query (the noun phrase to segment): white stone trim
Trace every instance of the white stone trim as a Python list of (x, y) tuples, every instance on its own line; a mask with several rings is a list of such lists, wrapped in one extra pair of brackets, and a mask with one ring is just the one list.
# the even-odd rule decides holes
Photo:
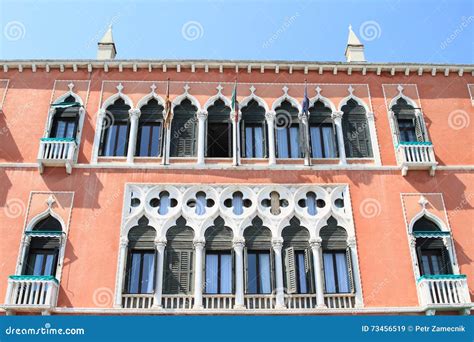
[(293, 97), (288, 94), (288, 88), (285, 86), (287, 88), (283, 95), (273, 101), (271, 108), (271, 112), (275, 112), (278, 107), (286, 100), (286, 101), (290, 102), (293, 107), (297, 108), (299, 114), (300, 113), (302, 112), (302, 107), (300, 103)]
[(10, 81), (9, 79), (0, 79), (0, 82), (5, 82), (5, 86), (4, 93), (2, 97), (1, 99), (0, 97), (0, 112), (4, 111), (3, 110), (4, 103), (6, 98), (6, 96), (8, 89)]

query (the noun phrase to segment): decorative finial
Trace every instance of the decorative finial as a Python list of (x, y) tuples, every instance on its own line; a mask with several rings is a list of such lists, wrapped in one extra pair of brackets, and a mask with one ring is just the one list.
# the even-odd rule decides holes
[(419, 200), (418, 203), (422, 206), (423, 210), (425, 210), (428, 203), (429, 203), (427, 199), (422, 195)]
[(253, 95), (254, 94), (256, 89), (253, 85), (250, 87), (250, 90)]
[(403, 86), (399, 84), (397, 87), (397, 91), (398, 90), (401, 95), (404, 89), (404, 87)]
[(319, 96), (321, 91), (321, 89), (318, 85), (316, 88), (317, 95)]
[(74, 83), (70, 82), (68, 85), (69, 91), (72, 92), (74, 87)]
[(157, 88), (157, 87), (154, 82), (150, 87), (152, 93), (156, 93), (155, 92)]
[(219, 85), (215, 88), (218, 90), (218, 94), (221, 94), (223, 88), (221, 84), (219, 82)]
[(351, 96), (353, 94), (354, 90), (354, 89), (351, 84), (348, 88), (348, 90)]
[(289, 88), (285, 85), (282, 89), (285, 95), (288, 95), (288, 92)]
[(56, 201), (54, 197), (52, 196), (54, 195), (50, 195), (47, 200), (46, 202), (48, 207), (49, 208), (51, 209), (53, 205)]
[(188, 92), (190, 88), (191, 87), (187, 84), (189, 83), (186, 83), (183, 88), (184, 88), (185, 93), (189, 93)]
[(123, 83), (119, 83), (116, 88), (120, 94), (121, 92), (122, 94), (122, 91), (124, 88), (122, 84)]

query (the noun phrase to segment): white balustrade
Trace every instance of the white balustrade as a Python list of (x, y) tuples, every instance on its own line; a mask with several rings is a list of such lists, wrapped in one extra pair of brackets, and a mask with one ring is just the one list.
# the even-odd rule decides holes
[(152, 294), (122, 294), (122, 306), (123, 308), (132, 309), (149, 309), (153, 306), (154, 300), (154, 295)]
[(326, 305), (328, 309), (351, 309), (355, 307), (355, 295), (353, 294), (326, 294), (324, 295), (325, 305)]
[(261, 294), (255, 294), (253, 295), (245, 295), (244, 301), (246, 309), (259, 310), (263, 310), (268, 309), (266, 310), (274, 309), (276, 304), (276, 302), (275, 295), (271, 294), (267, 295)]
[(75, 155), (76, 147), (76, 142), (72, 140), (41, 139), (40, 144), (38, 155), (38, 162), (40, 166), (40, 172), (44, 172), (43, 171), (44, 166), (66, 166), (66, 172), (71, 173)]
[(179, 309), (184, 310), (191, 309), (193, 308), (194, 300), (193, 296), (185, 295), (175, 295), (163, 294), (162, 297), (162, 308), (165, 309)]
[(316, 294), (294, 294), (290, 295), (286, 295), (285, 299), (286, 303), (286, 307), (289, 309), (311, 309), (315, 307), (316, 305)]
[(204, 309), (223, 310), (233, 309), (235, 302), (235, 295), (231, 294), (214, 294), (212, 295), (208, 294), (204, 294), (203, 297), (203, 305)]
[(405, 176), (410, 168), (411, 169), (419, 170), (422, 169), (429, 169), (431, 175), (434, 175), (435, 168), (437, 164), (432, 144), (414, 143), (408, 143), (404, 142), (399, 144), (397, 148), (398, 160), (402, 167), (402, 174)]
[(8, 283), (7, 294), (5, 306), (8, 307), (15, 307), (19, 309), (24, 308), (30, 310), (34, 310), (35, 308), (42, 309), (52, 308), (56, 306), (58, 294), (58, 284), (56, 279), (52, 277), (36, 276), (13, 276), (9, 278)]
[(449, 306), (455, 304), (463, 304), (470, 303), (470, 297), (466, 278), (458, 275), (450, 277), (445, 275), (441, 278), (437, 278), (436, 276), (430, 277), (421, 277), (418, 282), (418, 286), (420, 293), (421, 304), (424, 306), (437, 305), (445, 305)]

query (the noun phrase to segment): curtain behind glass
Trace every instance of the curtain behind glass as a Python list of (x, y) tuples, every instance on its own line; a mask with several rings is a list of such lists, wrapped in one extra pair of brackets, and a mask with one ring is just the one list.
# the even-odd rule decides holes
[(312, 158), (321, 158), (323, 157), (321, 143), (321, 136), (319, 127), (310, 127), (311, 146), (312, 152)]
[(251, 127), (246, 127), (245, 130), (245, 145), (246, 151), (245, 156), (248, 158), (254, 157), (253, 154), (253, 141), (254, 143), (253, 136), (253, 128)]
[(264, 157), (263, 138), (263, 128), (261, 127), (254, 127), (254, 133), (255, 149), (255, 153), (254, 157), (257, 158), (262, 158)]
[(336, 156), (336, 149), (332, 127), (324, 126), (323, 125), (322, 129), (324, 144), (324, 152), (325, 150), (324, 156), (327, 158), (335, 158)]
[(278, 157), (281, 158), (288, 158), (289, 156), (288, 143), (288, 137), (287, 128), (280, 128), (276, 130), (277, 136), (277, 145)]
[(299, 293), (302, 294), (308, 293), (306, 277), (305, 266), (305, 260), (304, 253), (298, 252), (297, 255), (297, 269), (298, 275), (297, 273), (299, 285)]
[(130, 273), (129, 280), (128, 293), (134, 294), (138, 293), (139, 287), (139, 277), (141, 262), (141, 255), (139, 254), (132, 254), (131, 256), (132, 258), (130, 267), (129, 271)]
[(347, 266), (346, 257), (345, 253), (337, 253), (335, 254), (336, 258), (336, 263), (337, 273), (338, 283), (339, 293), (346, 293), (350, 292), (349, 285), (348, 271)]
[(257, 254), (255, 253), (248, 253), (247, 258), (247, 292), (251, 294), (256, 294), (257, 292)]
[(291, 158), (298, 158), (299, 156), (299, 144), (298, 135), (299, 127), (297, 126), (295, 127), (290, 127), (290, 140), (291, 154)]
[(330, 253), (324, 253), (323, 256), (325, 283), (326, 293), (336, 293), (335, 275), (334, 272), (333, 255)]
[(260, 254), (259, 255), (260, 280), (259, 278), (260, 285), (260, 292), (263, 294), (267, 294), (271, 293), (271, 288), (270, 267), (270, 254), (268, 253), (262, 254), (264, 253)]
[(145, 253), (147, 254), (143, 254), (143, 263), (142, 274), (141, 293), (153, 293), (154, 283), (154, 267), (155, 255), (151, 253)]
[(220, 280), (220, 293), (223, 294), (228, 294), (232, 293), (232, 256), (229, 254), (224, 254), (220, 255), (221, 259), (220, 271), (221, 275)]
[(207, 255), (206, 256), (206, 284), (206, 293), (213, 294), (217, 294), (218, 292), (218, 255), (213, 254), (209, 254)]

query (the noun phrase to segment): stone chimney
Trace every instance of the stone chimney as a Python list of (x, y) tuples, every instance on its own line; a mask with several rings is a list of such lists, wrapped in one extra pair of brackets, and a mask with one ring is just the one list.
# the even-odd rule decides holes
[(99, 60), (107, 60), (114, 59), (117, 53), (115, 45), (112, 34), (112, 26), (110, 25), (108, 29), (102, 38), (98, 43), (97, 58)]
[(346, 61), (349, 62), (366, 62), (365, 56), (364, 53), (364, 46), (360, 41), (352, 29), (352, 26), (349, 26), (349, 31), (348, 40), (345, 52)]

